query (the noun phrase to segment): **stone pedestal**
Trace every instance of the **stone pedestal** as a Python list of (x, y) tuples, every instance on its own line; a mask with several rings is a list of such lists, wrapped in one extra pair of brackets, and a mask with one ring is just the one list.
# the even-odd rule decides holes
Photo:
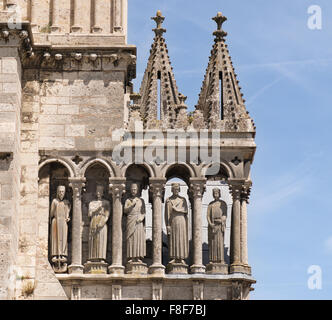
[(241, 264), (232, 264), (230, 267), (230, 273), (242, 273), (247, 274), (247, 267)]
[(169, 263), (166, 268), (166, 272), (169, 274), (188, 274), (188, 265), (183, 263), (179, 263), (173, 262), (175, 263)]
[(165, 273), (165, 266), (156, 264), (155, 265), (151, 265), (149, 268), (149, 274), (162, 275), (166, 274)]
[(71, 274), (83, 274), (83, 269), (85, 268), (81, 265), (75, 265), (71, 264), (68, 268), (68, 273)]
[(245, 273), (249, 275), (252, 275), (251, 267), (249, 265), (245, 265), (243, 266), (244, 272)]
[(220, 274), (224, 275), (228, 274), (228, 265), (224, 263), (209, 263), (206, 268), (206, 273), (211, 274)]
[(82, 32), (82, 27), (77, 25), (73, 25), (71, 28), (71, 32), (74, 33), (78, 33)]
[(204, 274), (206, 270), (206, 269), (204, 265), (194, 265), (190, 266), (190, 273), (193, 274)]
[(112, 265), (108, 267), (109, 274), (120, 275), (124, 274), (125, 269), (126, 268), (120, 265)]
[(126, 266), (126, 273), (129, 274), (147, 274), (148, 269), (146, 264), (142, 262), (128, 262)]
[(88, 261), (84, 266), (84, 272), (90, 274), (107, 274), (107, 270), (108, 264), (104, 262), (100, 261)]

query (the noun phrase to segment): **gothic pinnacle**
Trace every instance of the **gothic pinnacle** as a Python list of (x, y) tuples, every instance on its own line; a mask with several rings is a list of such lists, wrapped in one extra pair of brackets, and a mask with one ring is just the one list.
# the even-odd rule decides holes
[(158, 26), (154, 29), (152, 30), (155, 32), (156, 36), (162, 36), (165, 31), (166, 33), (166, 29), (162, 28), (162, 23), (164, 22), (165, 18), (166, 17), (162, 16), (162, 12), (159, 10), (158, 10), (155, 17), (151, 17), (151, 19), (155, 21), (157, 25)]
[(212, 20), (214, 20), (217, 24), (217, 29), (213, 34), (215, 37), (216, 35), (216, 40), (222, 40), (225, 36), (226, 38), (227, 34), (226, 32), (222, 30), (222, 27), (223, 23), (228, 19), (220, 12), (218, 12), (216, 17), (213, 17)]

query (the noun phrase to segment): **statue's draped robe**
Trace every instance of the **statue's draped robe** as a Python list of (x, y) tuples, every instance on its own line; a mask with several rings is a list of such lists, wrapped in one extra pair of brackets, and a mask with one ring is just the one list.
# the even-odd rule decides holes
[(97, 200), (89, 203), (89, 217), (91, 218), (90, 222), (89, 235), (89, 260), (106, 260), (107, 244), (107, 222), (109, 217), (110, 209), (110, 205), (109, 201), (103, 200)]
[[(178, 196), (179, 197), (171, 197), (167, 199), (165, 208), (165, 212), (166, 226), (171, 227), (171, 231), (169, 237), (169, 257), (172, 259), (179, 259), (183, 260), (187, 258), (189, 254), (188, 229), (188, 208), (186, 199)], [(183, 213), (178, 213), (173, 210), (173, 206), (174, 207)]]
[[(127, 255), (127, 259), (136, 258), (144, 258), (146, 255), (146, 242), (145, 227), (144, 220), (138, 223), (138, 219), (142, 217), (146, 213), (145, 208), (145, 201), (141, 198), (136, 197), (134, 198), (130, 198), (125, 201), (124, 212), (127, 215), (126, 226)], [(136, 205), (132, 210), (128, 209), (134, 204), (132, 203), (136, 203)]]
[(71, 208), (70, 204), (68, 200), (60, 200), (57, 198), (52, 201), (50, 214), (51, 218), (51, 257), (58, 256), (68, 256), (68, 248), (67, 244), (68, 230), (67, 219), (69, 219), (69, 213)]
[(227, 206), (224, 201), (218, 200), (219, 201), (214, 201), (209, 204), (207, 211), (207, 218), (209, 226), (208, 229), (209, 256), (210, 262), (224, 262), (224, 229), (221, 221), (226, 219), (227, 210)]

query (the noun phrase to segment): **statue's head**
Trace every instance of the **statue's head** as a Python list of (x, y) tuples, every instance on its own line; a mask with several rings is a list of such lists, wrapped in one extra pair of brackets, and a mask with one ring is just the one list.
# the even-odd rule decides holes
[(57, 197), (62, 201), (64, 198), (66, 190), (65, 186), (64, 186), (61, 185), (57, 187)]
[(172, 183), (171, 188), (171, 192), (172, 190), (173, 195), (177, 196), (180, 192), (180, 184), (178, 183)]
[(214, 188), (213, 191), (213, 196), (215, 200), (216, 200), (220, 199), (221, 195), (220, 189), (218, 188)]
[(103, 196), (104, 192), (104, 186), (100, 185), (97, 185), (96, 190), (96, 195), (98, 200), (101, 200)]
[(137, 196), (139, 191), (138, 185), (135, 183), (133, 183), (130, 188), (131, 194), (133, 197)]

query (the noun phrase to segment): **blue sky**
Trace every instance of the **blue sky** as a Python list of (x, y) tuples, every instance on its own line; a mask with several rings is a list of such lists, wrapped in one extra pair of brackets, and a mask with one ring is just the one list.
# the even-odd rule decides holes
[[(257, 126), (256, 142), (258, 146), (252, 171), (253, 188), (250, 201), (248, 221), (249, 260), (257, 283), (251, 299), (332, 299), (332, 171), (331, 160), (332, 86), (332, 4), (330, 0), (208, 0), (129, 0), (129, 43), (138, 46), (138, 66), (134, 90), (138, 91), (154, 34), (151, 30), (155, 24), (150, 18), (159, 8), (166, 17), (164, 25), (168, 31), (165, 35), (179, 90), (188, 97), (187, 104), (192, 110), (197, 101), (213, 42), (212, 32), (216, 29), (216, 24), (211, 19), (218, 11), (222, 11), (228, 19), (223, 28), (228, 32), (227, 41), (234, 66), (247, 103), (247, 107)], [(322, 270), (322, 290), (310, 290), (306, 284), (310, 275), (306, 272), (311, 265), (319, 265)], [(307, 25), (309, 15), (307, 11), (310, 5), (319, 5), (322, 10), (322, 30), (310, 30)]]

